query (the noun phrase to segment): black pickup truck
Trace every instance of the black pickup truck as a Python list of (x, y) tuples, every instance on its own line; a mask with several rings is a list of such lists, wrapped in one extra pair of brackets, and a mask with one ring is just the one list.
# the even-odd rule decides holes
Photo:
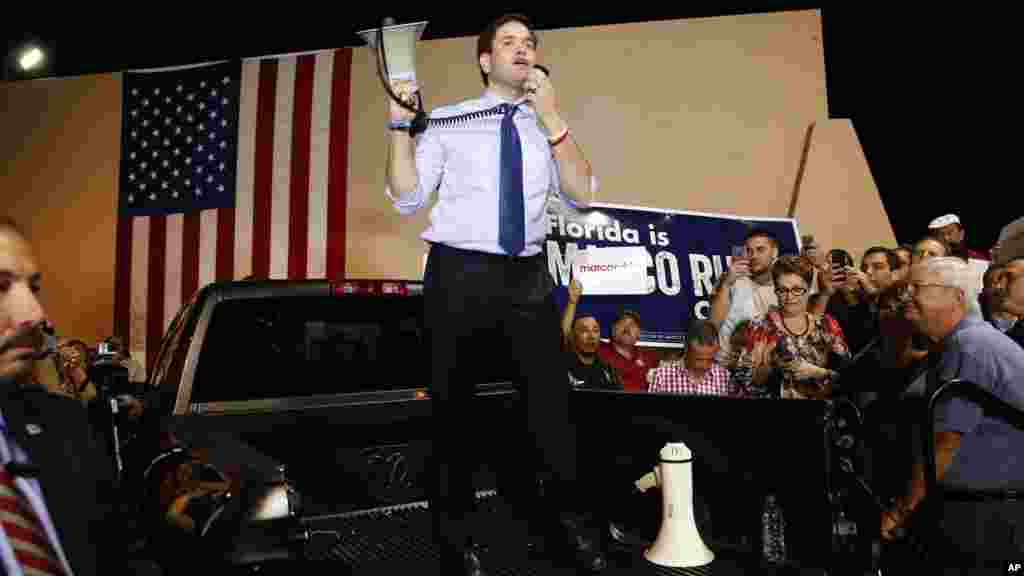
[[(432, 425), (456, 425), (465, 429), (466, 456), (487, 454), (483, 444), (500, 435), (519, 398), (512, 384), (513, 366), (503, 361), (494, 335), (479, 334), (479, 350), (469, 357), (479, 406), (468, 423), (435, 423), (431, 418), (428, 347), (424, 342), (422, 285), (417, 282), (356, 280), (348, 281), (244, 281), (207, 285), (182, 307), (166, 333), (147, 385), (146, 407), (140, 432), (125, 450), (127, 485), (136, 489), (151, 545), (166, 563), (187, 569), (197, 556), (179, 551), (198, 542), (239, 566), (305, 558), (334, 562), (351, 572), (388, 573), (400, 566), (420, 566), (430, 555), (424, 471)], [(778, 493), (786, 508), (790, 560), (797, 566), (832, 566), (838, 561), (835, 527), (837, 483), (831, 446), (835, 431), (835, 406), (819, 401), (777, 401), (574, 390), (571, 405), (588, 468), (634, 479), (651, 470), (665, 440), (681, 440), (689, 444), (700, 467), (694, 474), (701, 532), (722, 563), (731, 558), (758, 565), (760, 506), (765, 493)], [(659, 504), (647, 499), (634, 506), (633, 532), (615, 532), (627, 566), (642, 564), (641, 547), (656, 536), (660, 518)], [(481, 459), (475, 479), (479, 503), (485, 509), (497, 490), (492, 463)], [(181, 493), (206, 485), (191, 502), (175, 500)], [(184, 514), (195, 524), (184, 529), (170, 521)], [(595, 506), (608, 506), (608, 495), (594, 494)], [(522, 573), (548, 573), (527, 566)]]
[[(305, 519), (339, 517), (396, 506), (423, 505), (426, 496), (423, 472), (433, 424), (426, 379), (430, 361), (424, 344), (422, 283), (372, 280), (350, 281), (245, 281), (207, 285), (179, 310), (165, 335), (147, 386), (145, 415), (138, 434), (124, 451), (126, 478), (142, 499), (141, 513), (163, 520), (169, 501), (160, 494), (187, 485), (178, 469), (190, 466), (193, 482), (224, 483), (233, 487), (236, 500), (239, 487), (286, 482), (292, 493), (288, 514)], [(466, 453), (475, 453), (482, 436), (473, 430), (501, 430), (507, 404), (518, 398), (511, 386), (509, 366), (481, 334), (479, 354), (473, 354), (479, 409), (468, 422), (450, 424), (467, 428)], [(218, 505), (193, 505), (197, 536), (224, 519), (212, 517)], [(482, 495), (493, 493), (494, 476), (484, 464), (475, 479)]]

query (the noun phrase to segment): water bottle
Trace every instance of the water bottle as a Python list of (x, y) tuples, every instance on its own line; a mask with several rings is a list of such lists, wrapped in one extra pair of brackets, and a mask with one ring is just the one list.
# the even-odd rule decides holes
[(767, 563), (777, 564), (785, 561), (785, 524), (781, 509), (774, 494), (770, 494), (766, 497), (762, 515), (762, 557)]

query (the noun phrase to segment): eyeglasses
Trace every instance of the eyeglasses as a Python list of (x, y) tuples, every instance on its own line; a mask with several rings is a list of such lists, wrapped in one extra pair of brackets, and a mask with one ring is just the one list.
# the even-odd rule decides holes
[(780, 287), (774, 290), (777, 296), (782, 297), (786, 297), (787, 295), (791, 295), (797, 297), (803, 296), (809, 290), (805, 287), (794, 287), (789, 289)]

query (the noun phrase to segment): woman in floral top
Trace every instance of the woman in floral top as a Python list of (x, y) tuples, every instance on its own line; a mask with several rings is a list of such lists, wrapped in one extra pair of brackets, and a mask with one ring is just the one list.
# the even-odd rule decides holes
[(836, 321), (827, 314), (813, 314), (808, 311), (809, 288), (813, 278), (814, 268), (810, 260), (802, 256), (785, 256), (779, 258), (773, 266), (772, 275), (779, 306), (764, 316), (751, 320), (743, 329), (738, 339), (739, 349), (734, 353), (732, 374), (737, 386), (751, 397), (824, 399), (830, 396), (838, 374), (828, 367), (832, 353), (842, 360), (849, 360), (850, 354), (841, 329)]

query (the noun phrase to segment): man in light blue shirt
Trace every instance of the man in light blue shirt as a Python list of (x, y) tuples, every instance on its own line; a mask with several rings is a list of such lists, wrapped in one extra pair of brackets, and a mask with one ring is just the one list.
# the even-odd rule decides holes
[[(930, 354), (939, 354), (934, 369), (937, 383), (959, 378), (972, 383), (1019, 411), (1024, 411), (1024, 350), (976, 314), (977, 302), (973, 294), (973, 279), (967, 265), (959, 257), (938, 257), (924, 260), (911, 269), (906, 318), (935, 344)], [(1024, 489), (1024, 460), (1019, 456), (1024, 445), (1024, 433), (1004, 416), (984, 409), (980, 404), (966, 398), (947, 398), (937, 406), (934, 420), (935, 472), (938, 484), (948, 490), (997, 492)], [(949, 502), (943, 506), (935, 552), (945, 566), (976, 568), (987, 565), (1003, 568), (1003, 562), (1024, 550), (1024, 506), (1019, 502)], [(906, 495), (898, 500), (895, 508), (882, 514), (882, 535), (890, 538), (893, 529), (905, 522), (925, 497), (924, 464), (918, 462)]]
[[(529, 427), (506, 448), (526, 459), (538, 451), (557, 482), (545, 492), (558, 494), (551, 500), (578, 513), (588, 505), (578, 497), (575, 428), (570, 424), (564, 366), (560, 359), (560, 315), (552, 295), (554, 284), (544, 257), (545, 217), (548, 202), (557, 198), (570, 206), (583, 207), (594, 196), (596, 184), (591, 168), (560, 114), (553, 85), (547, 74), (537, 68), (537, 37), (526, 17), (508, 14), (491, 23), (479, 36), (477, 55), (485, 89), (481, 96), (432, 111), (427, 129), (411, 138), (406, 128), (415, 115), (392, 101), (390, 105), (391, 133), (387, 164), (387, 195), (400, 215), (411, 215), (429, 203), (436, 190), (438, 198), (422, 238), (431, 244), (424, 279), (425, 314), (431, 349), (431, 398), (437, 423), (433, 451), (437, 488), (431, 503), (436, 533), (442, 536), (442, 562), (463, 573), (484, 574), (480, 558), (471, 543), (465, 521), (472, 505), (471, 462), (467, 462), (467, 431), (475, 382), (464, 377), (467, 366), (477, 358), (494, 358), (496, 335), (501, 356), (519, 367), (517, 380), (527, 401), (521, 422)], [(533, 466), (509, 464), (520, 471), (518, 490), (502, 489), (503, 497), (543, 507), (524, 494)], [(602, 568), (604, 558), (586, 545), (579, 558), (591, 568)], [(412, 104), (413, 85), (395, 82), (394, 90), (405, 102)], [(487, 440), (510, 437), (502, 430), (482, 431)]]

